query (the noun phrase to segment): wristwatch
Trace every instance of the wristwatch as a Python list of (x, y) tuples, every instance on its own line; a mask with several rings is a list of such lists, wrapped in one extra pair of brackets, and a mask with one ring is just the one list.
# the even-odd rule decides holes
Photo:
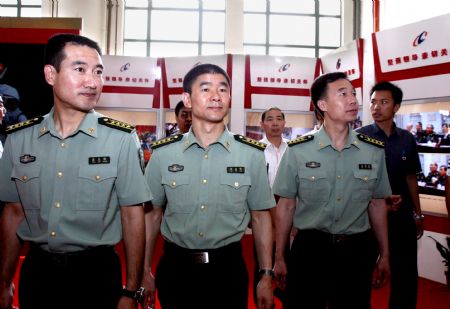
[(134, 299), (135, 300), (140, 303), (142, 300), (143, 302), (145, 289), (143, 287), (140, 287), (135, 291), (128, 290), (125, 288), (122, 289), (122, 296), (123, 296)]
[(418, 214), (414, 213), (414, 219), (417, 220), (424, 220), (424, 218), (425, 218), (423, 214)]
[(259, 269), (258, 273), (262, 276), (263, 275), (267, 275), (273, 277), (274, 275), (274, 273), (273, 269), (269, 269), (263, 268), (265, 269)]

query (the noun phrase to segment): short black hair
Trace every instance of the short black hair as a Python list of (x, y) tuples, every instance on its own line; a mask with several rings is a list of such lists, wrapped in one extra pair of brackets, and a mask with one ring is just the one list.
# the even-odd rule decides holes
[(445, 171), (447, 171), (447, 166), (445, 165), (441, 165), (440, 168), (444, 168)]
[(205, 74), (219, 74), (223, 75), (226, 79), (229, 86), (231, 86), (231, 82), (229, 77), (227, 73), (220, 67), (214, 64), (204, 63), (206, 64), (199, 64), (190, 69), (183, 79), (183, 91), (188, 93), (191, 94), (192, 90), (192, 84), (194, 83), (198, 76)]
[(338, 80), (343, 79), (348, 80), (347, 75), (343, 72), (333, 72), (331, 73), (327, 73), (322, 75), (315, 79), (312, 85), (310, 90), (311, 94), (311, 99), (315, 109), (320, 116), (324, 117), (324, 113), (318, 106), (318, 101), (326, 97), (328, 88), (328, 84), (332, 83)]
[(60, 34), (57, 34), (51, 37), (48, 41), (45, 50), (45, 65), (52, 65), (59, 73), (61, 63), (65, 58), (64, 48), (69, 44), (81, 46), (87, 46), (94, 49), (98, 52), (101, 57), (102, 54), (101, 49), (98, 44), (94, 41), (86, 37), (79, 35), (73, 34), (64, 33)]
[(385, 81), (383, 81), (376, 84), (371, 88), (370, 93), (370, 97), (372, 96), (375, 91), (390, 91), (394, 102), (394, 104), (399, 104), (400, 106), (403, 98), (403, 93), (401, 89), (399, 87), (392, 83)]
[(281, 109), (277, 107), (272, 107), (268, 109), (263, 112), (261, 116), (261, 121), (264, 121), (266, 116), (267, 112), (274, 110), (280, 111), (282, 116), (282, 119), (285, 120), (285, 116)]
[(177, 118), (179, 114), (181, 109), (184, 107), (184, 104), (182, 100), (178, 102), (175, 108), (175, 114)]

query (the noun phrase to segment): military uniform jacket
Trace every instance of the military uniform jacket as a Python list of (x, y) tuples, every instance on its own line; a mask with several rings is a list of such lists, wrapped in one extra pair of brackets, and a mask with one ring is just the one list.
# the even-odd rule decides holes
[(133, 205), (151, 200), (151, 194), (143, 175), (139, 160), (139, 144), (132, 126), (106, 118), (93, 111), (87, 114), (77, 130), (69, 137), (61, 139), (55, 129), (52, 110), (48, 115), (30, 120), (33, 124), (19, 129), (8, 137), (0, 164), (0, 200), (8, 202), (21, 202), (26, 217), (18, 228), (18, 234), (21, 238), (38, 244), (47, 251), (65, 252), (76, 251), (99, 245), (113, 245), (121, 240), (120, 206)]
[(365, 231), (370, 228), (367, 210), (370, 199), (383, 198), (391, 193), (386, 167), (384, 151), (380, 143), (372, 139), (359, 139), (357, 133), (350, 130), (347, 143), (343, 150), (339, 152), (332, 145), (330, 139), (323, 127), (313, 135), (289, 142), (289, 148), (284, 155), (280, 165), (273, 189), (274, 194), (291, 199), (298, 198), (298, 203), (295, 211), (293, 226), (299, 229), (316, 229), (334, 234), (352, 234)]
[(145, 175), (154, 197), (152, 201), (154, 205), (162, 206), (167, 203), (161, 226), (161, 231), (165, 239), (185, 248), (194, 249), (212, 249), (221, 247), (240, 240), (250, 220), (250, 210), (262, 210), (274, 207), (275, 203), (269, 186), (263, 149), (265, 145), (255, 141), (244, 143), (245, 137), (235, 136), (226, 129), (218, 141), (210, 145), (206, 149), (202, 148), (191, 131), (183, 135), (176, 135), (155, 143), (151, 146), (154, 150), (151, 160), (147, 166)]

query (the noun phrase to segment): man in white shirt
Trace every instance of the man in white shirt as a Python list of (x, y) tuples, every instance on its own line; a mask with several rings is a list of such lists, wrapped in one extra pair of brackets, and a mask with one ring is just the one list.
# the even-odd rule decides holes
[[(261, 118), (260, 126), (264, 130), (265, 134), (264, 138), (259, 141), (268, 145), (264, 151), (270, 187), (271, 189), (274, 182), (281, 159), (287, 148), (287, 140), (282, 137), (286, 122), (284, 113), (277, 107), (271, 107), (263, 112)], [(259, 272), (258, 274), (259, 267), (257, 259), (255, 257), (254, 288), (254, 297), (258, 280)], [(275, 234), (275, 217), (276, 209), (275, 207), (270, 210), (272, 221), (272, 229)], [(283, 303), (284, 299), (284, 294), (278, 287), (274, 291), (274, 296), (278, 297)], [(277, 201), (277, 196), (274, 197)]]
[(260, 124), (265, 133), (265, 137), (260, 141), (268, 145), (267, 146), (264, 152), (267, 166), (268, 168), (268, 175), (270, 187), (273, 185), (280, 161), (287, 148), (287, 140), (282, 137), (286, 122), (284, 113), (277, 107), (271, 107), (262, 113), (261, 121)]

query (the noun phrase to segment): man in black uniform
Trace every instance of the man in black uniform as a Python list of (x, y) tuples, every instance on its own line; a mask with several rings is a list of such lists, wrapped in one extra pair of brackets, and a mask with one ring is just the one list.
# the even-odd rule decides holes
[(389, 210), (388, 215), (389, 244), (391, 275), (391, 291), (389, 305), (389, 309), (401, 309), (416, 308), (418, 270), (417, 265), (417, 239), (423, 235), (423, 216), (421, 211), (416, 174), (421, 172), (421, 168), (415, 139), (411, 133), (396, 126), (394, 119), (395, 113), (399, 110), (403, 95), (401, 89), (389, 82), (380, 82), (371, 89), (371, 100), (370, 109), (375, 123), (362, 128), (357, 131), (384, 142), (388, 175), (394, 197), (392, 203), (388, 203)]

